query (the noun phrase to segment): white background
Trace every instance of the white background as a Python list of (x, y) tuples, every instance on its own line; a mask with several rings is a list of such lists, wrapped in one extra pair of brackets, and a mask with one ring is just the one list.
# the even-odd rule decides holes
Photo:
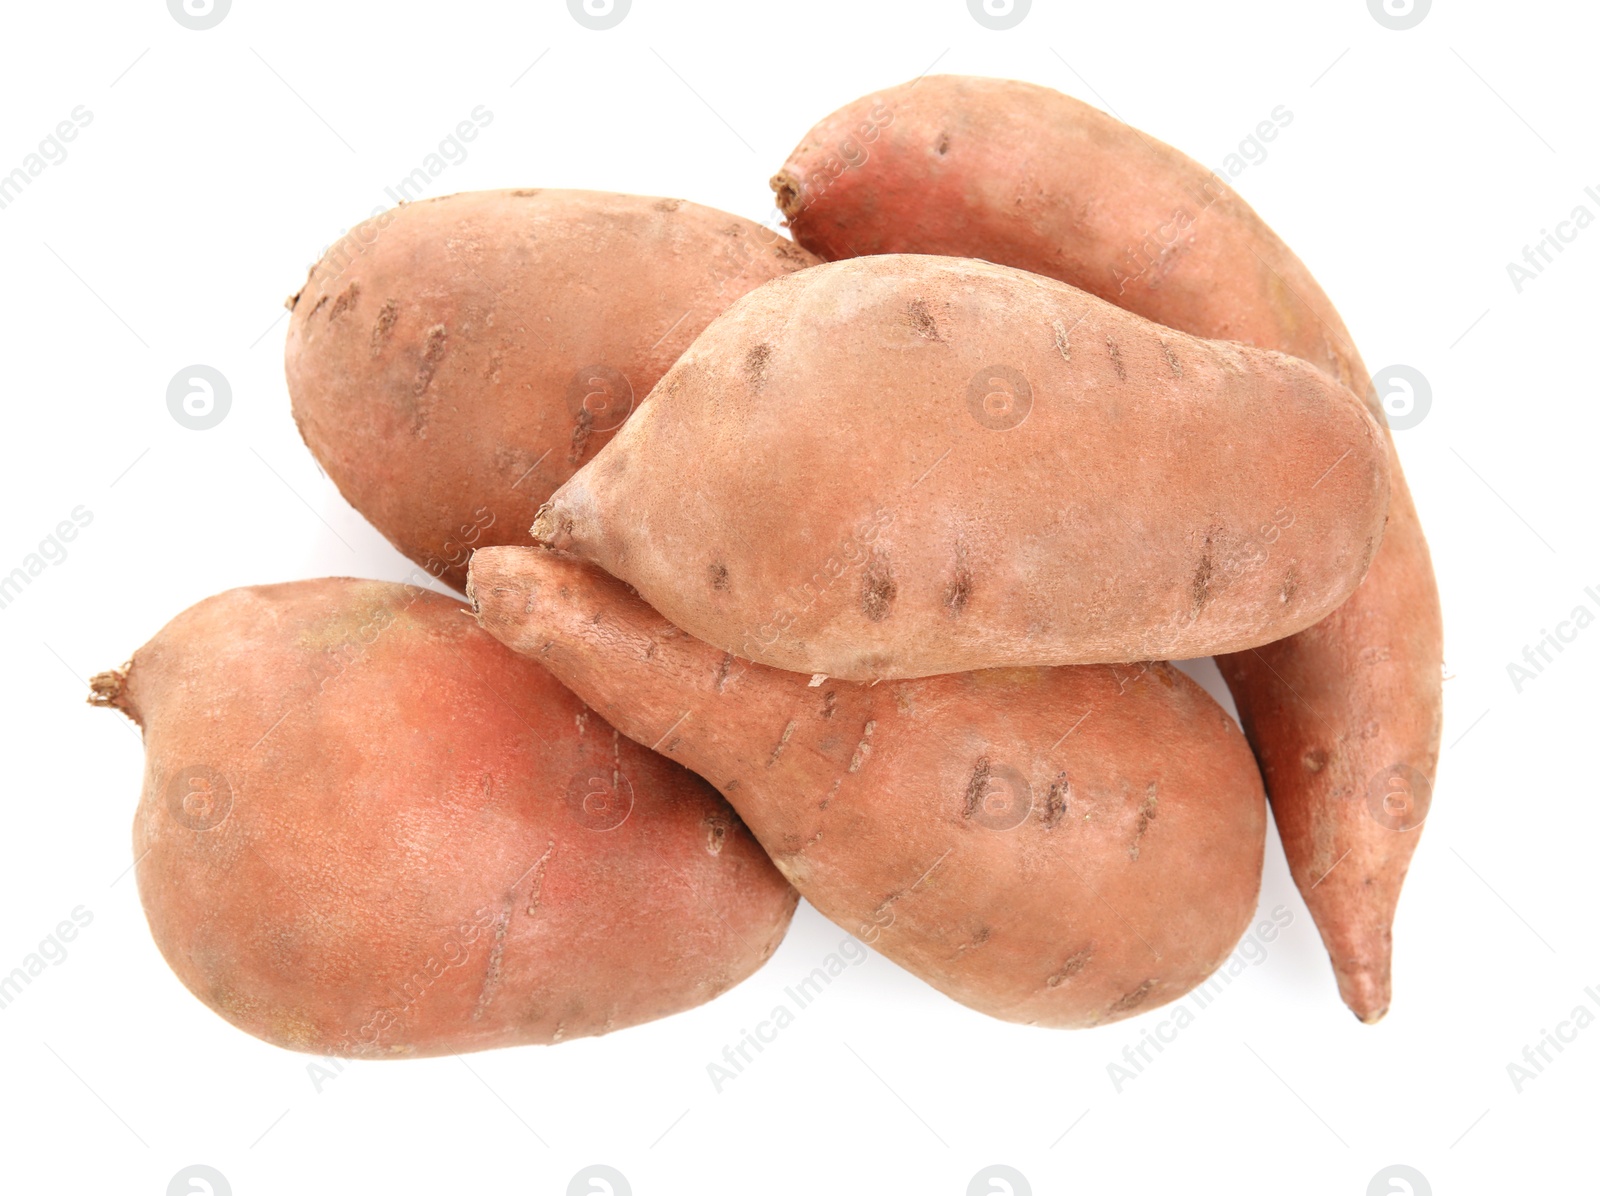
[[(1035, 5), (1015, 30), (983, 29), (960, 0), (640, 1), (614, 30), (584, 29), (558, 0), (423, 4), (239, 0), (214, 30), (186, 30), (159, 0), (6, 5), (0, 96), (0, 174), (11, 170), (79, 104), (94, 120), (0, 216), (0, 337), (6, 368), (0, 572), (8, 572), (80, 504), (94, 520), (0, 617), (0, 715), (10, 782), (0, 818), (0, 973), (15, 967), (77, 905), (94, 915), (69, 952), (0, 1013), (0, 1189), (160, 1195), (185, 1164), (216, 1166), (236, 1193), (561, 1192), (585, 1164), (616, 1166), (637, 1193), (962, 1192), (985, 1164), (1017, 1167), (1034, 1192), (1362, 1193), (1386, 1164), (1416, 1167), (1435, 1193), (1594, 1190), (1600, 1028), (1589, 1028), (1518, 1094), (1506, 1066), (1600, 987), (1594, 886), (1597, 627), (1517, 693), (1506, 666), (1580, 604), (1600, 613), (1595, 507), (1597, 225), (1518, 293), (1505, 267), (1581, 202), (1600, 217), (1593, 54), (1600, 30), (1593, 5), (1442, 1), (1411, 31), (1385, 29), (1360, 1)], [(340, 573), (399, 579), (409, 567), (337, 494), (295, 436), (282, 373), (283, 302), (325, 248), (481, 104), (494, 120), (432, 193), (506, 186), (582, 187), (678, 196), (770, 221), (769, 177), (815, 120), (855, 97), (918, 75), (937, 70), (1032, 79), (1100, 105), (1214, 167), (1279, 104), (1294, 120), (1234, 184), (1301, 256), (1340, 308), (1371, 368), (1408, 363), (1432, 383), (1432, 410), (1397, 440), (1434, 552), (1447, 621), (1447, 714), (1436, 798), (1399, 913), (1393, 1013), (1369, 1029), (1342, 1008), (1315, 931), (1270, 840), (1262, 907), (1292, 910), (1290, 930), (1135, 1081), (1116, 1092), (1106, 1066), (1171, 1008), (1090, 1032), (1004, 1025), (955, 1005), (875, 955), (840, 978), (735, 1082), (715, 1093), (706, 1066), (844, 937), (807, 906), (767, 968), (708, 1007), (603, 1039), (409, 1063), (355, 1063), (317, 1091), (303, 1057), (254, 1041), (205, 1009), (168, 972), (149, 937), (127, 867), (142, 756), (137, 734), (116, 715), (82, 705), (89, 674), (118, 664), (182, 607), (234, 585)], [(167, 414), (167, 382), (192, 363), (214, 365), (232, 382), (234, 406), (220, 427), (195, 433)]]

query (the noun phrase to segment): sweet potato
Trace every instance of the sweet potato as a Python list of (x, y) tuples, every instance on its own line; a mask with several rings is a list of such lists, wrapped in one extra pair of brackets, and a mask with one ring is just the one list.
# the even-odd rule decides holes
[(716, 646), (769, 665), (856, 680), (903, 678), (995, 666), (1080, 664), (1197, 656), (1261, 644), (1313, 624), (1344, 600), (1362, 577), (1382, 533), (1388, 476), (1380, 433), (1357, 398), (1301, 360), (1165, 330), (1071, 287), (1008, 267), (929, 256), (884, 256), (825, 265), (767, 283), (714, 320), (611, 443), (557, 492), (533, 525), (539, 541), (597, 564), (633, 585), (671, 621)]
[(779, 943), (798, 899), (729, 807), (699, 778), (624, 739), (537, 665), (513, 655), (476, 626), (460, 604), (426, 590), (384, 583), (330, 579), (227, 591), (178, 615), (120, 671), (96, 677), (94, 702), (119, 708), (142, 726), (148, 758), (133, 839), (140, 893), (156, 943), (185, 986), (231, 1023), (274, 1044), (313, 1053), (369, 1057), (419, 1056), (597, 1035), (700, 1004), (751, 974)]
[[(931, 253), (982, 257), (1066, 281), (1160, 323), (1204, 337), (1231, 339), (1303, 357), (1364, 397), (1381, 423), (1383, 414), (1364, 365), (1334, 307), (1301, 262), (1224, 180), (1170, 147), (1070, 97), (1023, 82), (946, 76), (926, 78), (861, 99), (827, 118), (808, 134), (772, 183), (798, 242), (827, 258), (886, 253)], [(1390, 1002), (1391, 929), (1399, 892), (1432, 795), (1442, 716), (1442, 638), (1439, 599), (1426, 543), (1392, 441), (1387, 445), (1392, 491), (1384, 541), (1362, 586), (1333, 615), (1293, 638), (1218, 659), (1261, 763), (1291, 869), (1328, 947), (1342, 997), (1363, 1022), (1381, 1019)]]
[(457, 589), (464, 583), (467, 556), (474, 546), (524, 541), (533, 514), (554, 489), (599, 449), (698, 332), (733, 299), (764, 281), (816, 261), (785, 238), (739, 217), (680, 200), (581, 191), (511, 190), (461, 194), (401, 206), (361, 224), (333, 246), (292, 302), (285, 364), (295, 419), (308, 446), (341, 491), (402, 553)]
[(832, 681), (816, 686), (792, 672), (745, 664), (679, 630), (600, 570), (537, 549), (491, 548), (474, 553), (468, 587), (483, 627), (546, 666), (623, 732), (702, 773), (726, 795), (783, 871), (823, 914), (954, 999), (999, 1018), (1051, 1026), (1090, 1026), (1119, 1019), (1174, 999), (1205, 979), (1233, 949), (1256, 906), (1267, 812), (1257, 767), (1237, 726), (1197, 685), (1167, 664), (991, 670), (869, 686)]

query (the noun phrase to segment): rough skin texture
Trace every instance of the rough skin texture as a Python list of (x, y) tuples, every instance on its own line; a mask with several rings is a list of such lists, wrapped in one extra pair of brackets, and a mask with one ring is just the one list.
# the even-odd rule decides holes
[[(798, 242), (825, 257), (910, 252), (982, 257), (1064, 280), (1174, 329), (1278, 350), (1307, 360), (1364, 397), (1382, 423), (1382, 410), (1360, 357), (1331, 302), (1292, 252), (1219, 177), (1177, 151), (1076, 100), (1034, 85), (991, 79), (936, 75), (861, 99), (829, 117), (808, 134), (772, 183)], [(1442, 717), (1442, 633), (1438, 594), (1426, 543), (1391, 440), (1389, 520), (1381, 549), (1356, 595), (1315, 627), (1278, 643), (1218, 659), (1262, 766), (1291, 869), (1328, 948), (1342, 997), (1362, 1021), (1378, 1021), (1390, 1006), (1391, 929), (1399, 892), (1431, 799)]]
[(1090, 1027), (1148, 1010), (1183, 995), (1222, 964), (1248, 924), (1258, 896), (1266, 816), (1260, 777), (1243, 735), (1201, 688), (1166, 664), (983, 671), (870, 686), (824, 681), (740, 661), (683, 633), (600, 570), (537, 549), (493, 548), (475, 553), (469, 585), (481, 624), (513, 647), (543, 664), (624, 732), (703, 774), (725, 794), (791, 881), (825, 915), (949, 996), (995, 1017), (1047, 1026)]
[(292, 302), (285, 364), (296, 422), (308, 446), (341, 491), (403, 554), (459, 590), (474, 546), (523, 542), (535, 511), (556, 487), (596, 453), (694, 337), (734, 299), (761, 283), (817, 260), (785, 238), (739, 217), (680, 200), (581, 191), (509, 190), (460, 194), (401, 206), (363, 223), (333, 246)]
[(1381, 537), (1389, 487), (1382, 436), (1359, 400), (1299, 359), (1175, 333), (1054, 280), (985, 262), (926, 256), (883, 256), (824, 265), (766, 284), (713, 321), (609, 446), (556, 493), (533, 527), (538, 540), (606, 568), (689, 633), (761, 664), (858, 680), (916, 677), (976, 668), (1182, 658), (1262, 644), (1317, 622), (1360, 582)]
[(120, 708), (142, 726), (148, 758), (133, 842), (140, 893), (156, 943), (185, 986), (234, 1025), (279, 1046), (320, 1054), (375, 1058), (431, 1055), (597, 1035), (701, 1004), (740, 981), (767, 959), (782, 938), (798, 899), (727, 804), (698, 777), (623, 738), (543, 670), (509, 652), (478, 628), (460, 604), (425, 590), (377, 582), (330, 579), (227, 591), (180, 614), (121, 670), (95, 678), (95, 702)]

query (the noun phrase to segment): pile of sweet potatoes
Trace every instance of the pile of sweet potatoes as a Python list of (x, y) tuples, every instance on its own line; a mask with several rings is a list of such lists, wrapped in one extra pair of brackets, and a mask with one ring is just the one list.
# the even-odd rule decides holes
[[(1363, 365), (1333, 307), (1298, 260), (1221, 180), (1171, 148), (1061, 94), (999, 79), (929, 77), (864, 98), (819, 123), (771, 182), (795, 238), (683, 200), (525, 188), (406, 204), (351, 231), (292, 297), (286, 369), (296, 425), (328, 476), (395, 546), (471, 606), (418, 586), (334, 578), (232, 590), (187, 609), (92, 691), (141, 725), (148, 759), (134, 836), (139, 888), (156, 944), (190, 991), (239, 1027), (286, 1048), (365, 1057), (424, 1055), (605, 1033), (705, 1002), (757, 970), (779, 944), (799, 898), (956, 1001), (1000, 1018), (1048, 1026), (1097, 1026), (1171, 1001), (1207, 979), (1239, 942), (1258, 901), (1268, 802), (1346, 1002), (1364, 1022), (1386, 1013), (1395, 902), (1430, 799), (1440, 723), (1440, 621), (1428, 551)], [(1244, 728), (1167, 660), (1216, 654)]]

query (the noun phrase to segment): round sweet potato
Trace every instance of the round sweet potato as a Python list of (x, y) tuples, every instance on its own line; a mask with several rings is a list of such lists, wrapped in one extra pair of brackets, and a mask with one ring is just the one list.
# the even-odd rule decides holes
[(156, 943), (185, 986), (228, 1021), (267, 1041), (311, 1053), (369, 1057), (432, 1055), (601, 1034), (703, 1003), (751, 974), (779, 943), (798, 900), (727, 804), (701, 779), (619, 735), (540, 667), (509, 652), (474, 624), (460, 604), (425, 590), (384, 583), (331, 579), (228, 591), (181, 613), (120, 671), (95, 678), (95, 702), (119, 708), (142, 725), (147, 753), (143, 795), (133, 827), (139, 889)]
[(1077, 664), (1192, 657), (1264, 644), (1318, 621), (1358, 585), (1382, 535), (1389, 486), (1382, 436), (1358, 398), (1299, 359), (1173, 332), (1057, 281), (979, 261), (895, 254), (827, 264), (767, 284), (730, 307), (692, 346), (608, 447), (556, 492), (533, 526), (539, 541), (597, 564), (631, 584), (671, 621), (720, 648), (777, 667), (856, 680), (910, 677), (996, 666)]
[(296, 421), (306, 444), (341, 491), (401, 552), (442, 580), (460, 589), (471, 549), (488, 544), (521, 543), (540, 503), (603, 445), (687, 345), (729, 303), (755, 286), (817, 260), (791, 242), (750, 221), (682, 200), (565, 190), (508, 190), (460, 194), (401, 206), (361, 224), (333, 246), (292, 301), (285, 365)]
[(1167, 664), (980, 671), (872, 686), (830, 681), (816, 686), (793, 672), (746, 664), (681, 632), (600, 570), (536, 549), (506, 547), (476, 552), (470, 571), (471, 594), (483, 626), (516, 649), (535, 657), (628, 735), (701, 772), (725, 794), (794, 885), (825, 915), (947, 995), (995, 1017), (1048, 1026), (1079, 1027), (1110, 1022), (1176, 999), (1209, 976), (1234, 948), (1256, 907), (1267, 815), (1259, 772), (1239, 728), (1197, 685)]

